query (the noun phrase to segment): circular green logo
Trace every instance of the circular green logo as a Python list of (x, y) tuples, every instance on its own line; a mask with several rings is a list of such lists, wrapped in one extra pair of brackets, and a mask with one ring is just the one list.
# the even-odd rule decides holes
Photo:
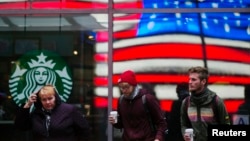
[(16, 104), (20, 106), (26, 102), (28, 98), (31, 93), (36, 92), (43, 86), (47, 84), (51, 84), (56, 86), (59, 95), (64, 103), (68, 98), (72, 89), (72, 78), (71, 73), (68, 67), (65, 63), (60, 56), (53, 52), (47, 51), (32, 51), (25, 54), (19, 59), (14, 63), (11, 73), (9, 81), (9, 86), (12, 97)]

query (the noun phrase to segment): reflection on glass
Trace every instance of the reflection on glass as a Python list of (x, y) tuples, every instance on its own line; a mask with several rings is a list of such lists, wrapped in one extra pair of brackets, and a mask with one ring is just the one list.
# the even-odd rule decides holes
[(130, 8), (146, 8), (144, 9), (151, 8), (159, 9), (172, 8), (248, 8), (250, 7), (250, 3), (248, 0), (234, 1), (233, 2), (229, 0), (220, 1), (202, 0), (128, 0), (113, 0), (115, 9)]
[(31, 1), (27, 0), (1, 0), (0, 3), (0, 9), (45, 9), (43, 10), (52, 9), (90, 9), (94, 8), (99, 9), (106, 9), (108, 6), (108, 0), (90, 0), (92, 1), (86, 0), (67, 0), (63, 1), (59, 0), (35, 0)]
[[(62, 57), (69, 66), (73, 73), (73, 84), (74, 86), (72, 90), (73, 91), (66, 89), (62, 92), (70, 94), (63, 96), (63, 100), (67, 98), (67, 102), (78, 106), (89, 119), (89, 121), (95, 124), (93, 131), (94, 135), (91, 134), (91, 140), (95, 141), (107, 138), (106, 129), (106, 114), (107, 106), (101, 108), (93, 102), (96, 99), (94, 89), (95, 85), (93, 83), (95, 72), (95, 61), (102, 61), (105, 65), (108, 61), (103, 58), (99, 58), (94, 54), (94, 50), (101, 50), (105, 53), (107, 53), (108, 31), (108, 18), (107, 14), (67, 14), (26, 14), (8, 14), (0, 16), (0, 30), (2, 31), (0, 35), (0, 72), (3, 79), (0, 79), (0, 122), (1, 132), (7, 128), (1, 125), (10, 122), (12, 125), (15, 114), (15, 108), (22, 105), (26, 100), (30, 93), (37, 90), (43, 85), (47, 83), (56, 84), (64, 82), (70, 84), (72, 84), (64, 80), (56, 79), (56, 81), (49, 76), (59, 76), (59, 75), (51, 72), (47, 64), (43, 67), (34, 67), (31, 71), (27, 71), (28, 75), (19, 75), (23, 82), (19, 84), (24, 88), (14, 89), (18, 84), (7, 86), (4, 85), (9, 81), (11, 69), (14, 65), (14, 62), (19, 63), (18, 59), (27, 53), (31, 50), (46, 50), (54, 52)], [(7, 136), (1, 137), (5, 140), (9, 140), (19, 138), (15, 136), (11, 137)], [(64, 69), (56, 71), (65, 76)], [(17, 69), (17, 74), (21, 74), (18, 72), (25, 69), (21, 67), (22, 69)], [(58, 62), (57, 60), (47, 60), (53, 63)], [(63, 84), (62, 88), (70, 88)], [(13, 100), (19, 100), (16, 105)], [(24, 62), (27, 61), (27, 57), (24, 57)], [(15, 96), (10, 94), (15, 91)], [(10, 92), (11, 86), (14, 90)], [(37, 85), (31, 88), (32, 84)], [(20, 136), (22, 137), (27, 136), (22, 134)], [(98, 48), (100, 44), (102, 48)], [(77, 55), (73, 53), (77, 51)], [(4, 99), (2, 98), (2, 94), (4, 95)], [(43, 57), (46, 60), (49, 58)], [(102, 105), (103, 103), (97, 102)]]
[[(0, 17), (0, 30), (3, 31), (72, 31), (87, 30), (85, 31), (94, 30), (102, 30), (107, 29), (107, 15), (103, 14), (87, 14), (69, 15), (71, 14), (65, 15), (57, 15), (59, 14), (51, 16), (46, 15), (42, 16), (32, 15), (26, 16), (28, 15), (12, 15), (4, 16)], [(8, 23), (4, 22), (6, 21), (10, 21)]]
[[(250, 13), (151, 13), (135, 14), (115, 14), (114, 28), (113, 57), (113, 74), (114, 80), (123, 71), (129, 68), (135, 70), (140, 77), (139, 82), (153, 83), (157, 96), (163, 104), (163, 109), (168, 111), (170, 104), (165, 104), (165, 100), (174, 99), (173, 95), (175, 92), (175, 84), (180, 82), (187, 81), (187, 69), (191, 66), (207, 66), (211, 74), (209, 83), (219, 94), (222, 98), (226, 100), (231, 98), (243, 100), (243, 85), (249, 82), (250, 78), (250, 50), (249, 45), (250, 41), (249, 26)], [(106, 74), (106, 71), (97, 71), (97, 80), (101, 82)], [(108, 95), (107, 91), (97, 87), (97, 95), (101, 96)], [(100, 63), (97, 63), (97, 70), (103, 70), (107, 67)], [(115, 86), (114, 96), (117, 98), (119, 95), (119, 89)], [(230, 112), (235, 112), (235, 107), (231, 107), (229, 103), (228, 107)], [(97, 55), (104, 57), (107, 55), (97, 51)], [(165, 94), (169, 92), (171, 94)], [(238, 104), (234, 104), (236, 107)]]

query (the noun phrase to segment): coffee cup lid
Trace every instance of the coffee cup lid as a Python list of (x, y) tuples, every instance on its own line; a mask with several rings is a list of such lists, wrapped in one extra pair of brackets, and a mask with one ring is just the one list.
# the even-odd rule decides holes
[(188, 128), (184, 131), (187, 132), (193, 132), (193, 129), (192, 128)]
[(117, 114), (117, 111), (111, 111), (110, 114)]

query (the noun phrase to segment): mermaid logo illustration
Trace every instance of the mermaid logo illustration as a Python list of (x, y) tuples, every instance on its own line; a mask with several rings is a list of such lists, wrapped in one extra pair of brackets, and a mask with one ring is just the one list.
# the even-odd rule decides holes
[(65, 102), (68, 98), (71, 92), (72, 88), (72, 81), (71, 74), (67, 66), (63, 60), (59, 56), (54, 53), (47, 51), (33, 51), (26, 54), (13, 64), (13, 70), (11, 76), (9, 80), (9, 86), (11, 95), (18, 106), (20, 106), (25, 103), (31, 93), (36, 92), (43, 86), (47, 84), (51, 84), (56, 86), (58, 93), (63, 101)]

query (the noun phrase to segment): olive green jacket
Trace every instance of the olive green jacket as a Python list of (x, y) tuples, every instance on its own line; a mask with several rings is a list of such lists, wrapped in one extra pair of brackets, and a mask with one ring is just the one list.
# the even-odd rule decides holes
[[(230, 125), (230, 121), (228, 112), (227, 111), (223, 101), (220, 97), (215, 95), (217, 94), (207, 88), (203, 91), (203, 92), (197, 95), (191, 94), (191, 96), (183, 100), (181, 108), (181, 126), (183, 136), (186, 128), (193, 128), (194, 130), (194, 141), (207, 141), (207, 131), (208, 125), (221, 124), (226, 124)], [(215, 96), (215, 103), (213, 100), (214, 95)]]

